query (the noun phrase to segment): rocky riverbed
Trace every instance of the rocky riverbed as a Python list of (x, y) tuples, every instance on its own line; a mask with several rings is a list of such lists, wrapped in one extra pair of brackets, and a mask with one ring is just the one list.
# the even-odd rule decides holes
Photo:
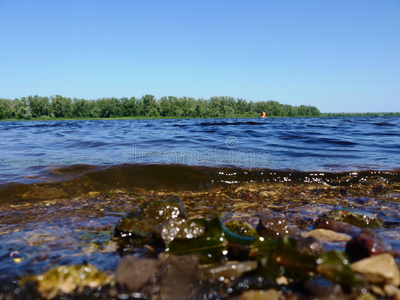
[(235, 184), (199, 191), (137, 188), (129, 191), (114, 189), (106, 193), (93, 191), (78, 197), (1, 205), (0, 210), (0, 299), (81, 299), (85, 298), (114, 299), (387, 299), (400, 299), (399, 251), (400, 247), (400, 184), (377, 175), (349, 183), (351, 178), (340, 177), (334, 184), (309, 181), (289, 182), (284, 180)]

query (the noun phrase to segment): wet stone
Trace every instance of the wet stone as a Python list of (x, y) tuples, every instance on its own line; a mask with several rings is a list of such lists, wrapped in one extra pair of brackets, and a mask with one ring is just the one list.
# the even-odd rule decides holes
[(73, 265), (69, 266), (59, 266), (49, 270), (43, 274), (31, 277), (24, 278), (22, 282), (23, 284), (29, 280), (37, 283), (37, 289), (43, 298), (51, 299), (59, 295), (72, 293), (74, 291), (83, 292), (85, 287), (94, 288), (110, 284), (112, 280), (105, 274), (101, 272), (91, 265)]
[(309, 237), (313, 237), (326, 242), (346, 242), (350, 240), (351, 236), (342, 233), (338, 233), (334, 231), (325, 229), (314, 229), (313, 231), (307, 232), (302, 233), (301, 236), (305, 238)]
[(232, 232), (241, 236), (252, 237), (257, 237), (258, 235), (256, 230), (249, 224), (245, 222), (238, 220), (233, 220), (229, 222), (225, 224), (224, 224), (226, 228)]
[(170, 219), (183, 218), (187, 218), (187, 212), (181, 200), (176, 197), (172, 197), (162, 201), (150, 201), (142, 205), (138, 211), (131, 212), (127, 214), (118, 221), (115, 232), (115, 236), (120, 237), (132, 236), (143, 237), (150, 237), (155, 227)]
[(383, 285), (388, 284), (396, 286), (399, 286), (400, 282), (400, 273), (395, 260), (392, 255), (388, 253), (384, 253), (379, 255), (363, 259), (352, 264), (353, 271), (363, 274), (369, 282), (376, 284), (381, 284)]
[(308, 292), (308, 293), (314, 297), (323, 297), (327, 295), (329, 295), (329, 297), (333, 299), (338, 299), (336, 298), (342, 299), (344, 296), (343, 292), (340, 285), (328, 280), (324, 278), (309, 278), (305, 283), (305, 288)]
[(239, 300), (275, 300), (284, 299), (277, 290), (271, 289), (267, 290), (250, 290), (243, 293), (239, 296)]
[(351, 224), (359, 227), (366, 228), (378, 228), (383, 226), (383, 222), (380, 218), (376, 217), (372, 214), (368, 213), (359, 214), (345, 210), (331, 210), (324, 215), (321, 219), (330, 219)]
[(365, 229), (357, 235), (352, 238), (346, 245), (346, 251), (350, 258), (353, 262), (358, 260), (372, 256), (381, 254), (387, 252), (392, 252), (392, 248), (389, 244), (382, 241), (379, 235), (368, 229)]
[(205, 232), (205, 226), (199, 222), (197, 222), (194, 220), (189, 220), (182, 218), (176, 218), (174, 219), (170, 219), (165, 222), (157, 227), (154, 232), (154, 236), (159, 239), (163, 241), (165, 245), (167, 245), (172, 242), (175, 238), (185, 239), (189, 239), (197, 237), (201, 235)]
[(208, 280), (212, 282), (223, 281), (227, 280), (229, 281), (233, 281), (240, 277), (244, 273), (257, 269), (257, 261), (236, 262), (234, 261), (230, 261), (225, 264), (213, 267), (205, 268), (199, 270), (198, 277), (201, 280)]
[(306, 238), (302, 237), (298, 238), (297, 243), (299, 252), (304, 254), (315, 255), (317, 256), (322, 254), (324, 251), (324, 247), (322, 242), (314, 237), (311, 236)]
[(199, 255), (176, 256), (163, 254), (165, 255), (160, 255), (160, 260), (163, 260), (166, 264), (165, 272), (162, 277), (159, 289), (160, 290), (161, 298), (166, 300), (185, 299), (193, 299), (198, 292), (200, 286), (196, 276), (197, 274), (199, 259)]
[[(9, 296), (19, 294), (18, 289), (9, 288), (9, 283), (28, 273), (42, 274), (52, 265), (78, 264), (84, 261), (98, 266), (108, 274), (116, 276), (116, 265), (127, 252), (134, 253), (137, 261), (151, 256), (154, 267), (148, 261), (139, 263), (134, 268), (126, 267), (128, 275), (124, 275), (121, 264), (118, 271), (120, 283), (110, 287), (101, 285), (89, 292), (91, 286), (80, 287), (67, 294), (60, 292), (54, 297), (68, 299), (88, 299), (92, 298), (109, 299), (237, 299), (247, 291), (253, 292), (276, 290), (287, 299), (301, 299), (305, 298), (322, 299), (332, 297), (348, 299), (366, 299), (373, 294), (382, 300), (397, 297), (399, 289), (392, 284), (380, 283), (367, 283), (362, 294), (358, 295), (359, 289), (358, 280), (365, 279), (363, 275), (353, 272), (343, 249), (344, 243), (325, 243), (313, 237), (304, 238), (299, 234), (314, 229), (323, 229), (355, 236), (347, 245), (347, 254), (355, 254), (351, 261), (375, 255), (389, 252), (394, 258), (400, 243), (398, 231), (400, 203), (393, 188), (379, 196), (371, 196), (371, 185), (358, 184), (358, 179), (351, 185), (342, 185), (339, 180), (328, 185), (301, 183), (269, 183), (235, 184), (197, 192), (186, 190), (161, 190), (135, 189), (136, 194), (127, 194), (121, 191), (105, 196), (100, 193), (93, 193), (75, 198), (16, 205), (5, 205), (1, 209), (0, 239), (2, 260), (0, 280), (0, 299), (26, 299)], [(341, 221), (320, 217), (338, 206), (343, 210), (349, 209), (361, 216), (375, 217), (375, 213), (385, 221), (384, 228), (379, 227), (376, 231), (361, 231), (364, 225), (351, 225), (349, 219)], [(272, 236), (268, 238), (268, 230), (263, 239), (247, 239), (240, 225), (239, 231), (227, 225), (231, 219), (243, 221), (256, 227), (261, 217), (280, 218), (283, 229), (271, 226)], [(210, 269), (237, 263), (244, 264), (248, 262), (256, 263), (258, 268), (230, 278), (216, 275), (216, 281), (210, 282), (208, 274), (203, 282), (197, 277), (200, 268)], [(133, 228), (125, 228), (127, 232), (115, 231), (127, 238), (111, 238), (110, 234), (119, 220), (128, 212), (134, 210), (129, 214)], [(156, 208), (170, 196), (176, 196), (184, 201), (188, 213), (178, 205), (178, 213), (174, 210)], [(202, 218), (206, 231), (198, 236), (186, 230), (186, 225), (191, 223), (189, 218)], [(297, 227), (297, 234), (285, 243), (285, 225)], [(169, 244), (158, 248), (152, 243), (158, 231), (161, 240)], [(269, 197), (261, 197), (260, 188), (266, 185), (264, 191), (270, 191)], [(329, 257), (330, 247), (339, 251)], [(121, 243), (130, 251), (118, 248)], [(137, 285), (131, 290), (128, 285), (132, 283)], [(161, 258), (169, 253), (178, 255)], [(240, 195), (234, 195), (240, 185)], [(225, 272), (235, 272), (231, 269), (220, 271)], [(143, 276), (149, 279), (140, 283)], [(161, 237), (160, 228), (165, 236)]]
[(330, 219), (322, 219), (324, 218), (317, 220), (315, 228), (317, 228), (328, 229), (336, 232), (343, 233), (351, 235), (355, 235), (361, 232), (361, 229), (356, 226), (352, 225), (348, 223), (338, 221)]
[(267, 215), (261, 218), (258, 225), (257, 225), (256, 229), (259, 235), (265, 237), (274, 239), (287, 235), (291, 237), (295, 236), (299, 234), (299, 230), (297, 226), (292, 224), (289, 224), (283, 214), (276, 215)]
[(137, 258), (133, 256), (127, 255), (119, 261), (116, 271), (116, 281), (120, 286), (128, 288), (131, 292), (137, 292), (143, 287), (152, 279), (157, 279), (162, 268), (164, 264), (162, 261), (155, 259), (143, 259)]

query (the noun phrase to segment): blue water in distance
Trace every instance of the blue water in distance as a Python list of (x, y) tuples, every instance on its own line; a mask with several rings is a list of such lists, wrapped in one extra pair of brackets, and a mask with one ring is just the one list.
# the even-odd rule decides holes
[(176, 119), (154, 120), (113, 120), (0, 122), (0, 183), (15, 182), (23, 182), (36, 175), (46, 166), (83, 164), (101, 166), (124, 164), (178, 164), (198, 166), (234, 166), (244, 168), (261, 168), (281, 170), (314, 171), (334, 172), (358, 170), (392, 170), (400, 168), (400, 117), (341, 117), (339, 118), (282, 118), (252, 119)]

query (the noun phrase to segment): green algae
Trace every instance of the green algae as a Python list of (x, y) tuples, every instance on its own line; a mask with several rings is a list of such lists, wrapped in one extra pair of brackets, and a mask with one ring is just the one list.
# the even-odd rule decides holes
[(104, 273), (100, 271), (92, 265), (71, 265), (69, 266), (61, 266), (55, 267), (40, 275), (34, 276), (29, 276), (23, 279), (21, 283), (23, 285), (28, 281), (32, 281), (37, 284), (37, 289), (41, 296), (46, 299), (51, 299), (59, 295), (72, 293), (74, 291), (82, 292), (85, 287), (95, 288), (101, 286), (107, 285), (112, 283), (112, 279)]
[(383, 226), (383, 221), (379, 218), (370, 213), (361, 213), (363, 214), (356, 213), (346, 210), (331, 210), (325, 214), (322, 218), (322, 220), (327, 219), (331, 219), (337, 221), (344, 222), (363, 228), (379, 228)]

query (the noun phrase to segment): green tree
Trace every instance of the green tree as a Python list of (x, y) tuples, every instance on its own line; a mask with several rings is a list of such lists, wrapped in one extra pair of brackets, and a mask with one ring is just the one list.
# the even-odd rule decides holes
[(72, 102), (70, 98), (66, 98), (61, 96), (62, 95), (56, 95), (51, 97), (50, 96), (51, 102), (51, 112), (56, 118), (63, 117), (71, 117), (72, 115)]
[(3, 119), (11, 118), (12, 117), (12, 113), (11, 100), (5, 99), (0, 99), (0, 120)]
[(121, 103), (121, 110), (122, 116), (127, 117), (136, 115), (136, 98), (134, 97), (128, 98), (124, 97), (120, 99)]
[(120, 100), (116, 98), (103, 98), (99, 100), (97, 100), (99, 108), (100, 108), (100, 117), (106, 118), (110, 118), (122, 116), (122, 104)]
[(50, 116), (51, 112), (50, 105), (50, 101), (48, 97), (41, 97), (37, 95), (33, 96), (28, 96), (27, 99), (28, 104), (31, 110), (32, 116), (34, 118), (42, 116)]
[(32, 115), (30, 107), (28, 103), (27, 98), (23, 97), (19, 100), (15, 100), (14, 103), (14, 115), (13, 117), (17, 119), (23, 119), (28, 120), (32, 118)]
[[(142, 115), (147, 116), (158, 116), (158, 104), (154, 96), (149, 94), (145, 94), (147, 95), (142, 96), (141, 100), (143, 106)], [(157, 115), (156, 113), (157, 110)]]
[(80, 99), (74, 98), (73, 100), (71, 110), (72, 108), (72, 116), (75, 117), (90, 117), (90, 107), (91, 109), (90, 101), (84, 99)]
[[(160, 116), (169, 117), (213, 117), (258, 116), (262, 111), (266, 111), (268, 116), (286, 116), (290, 117), (301, 116), (321, 116), (320, 111), (314, 106), (310, 106), (302, 105), (298, 106), (285, 105), (273, 100), (253, 102), (226, 96), (212, 97), (209, 99), (196, 99), (189, 97), (182, 97), (178, 98), (173, 96), (163, 97), (158, 101), (153, 95), (147, 94), (138, 99), (134, 97), (129, 98), (125, 97), (119, 98), (103, 98), (95, 100), (87, 100), (74, 98), (72, 102), (71, 99), (57, 95), (50, 98), (45, 97), (35, 96), (22, 97), (14, 100), (0, 99), (0, 119), (9, 118), (13, 118), (28, 119), (32, 117), (48, 116), (57, 117), (85, 117), (102, 118), (139, 116), (156, 117)], [(372, 115), (376, 115), (373, 113), (366, 113), (362, 114), (351, 114), (355, 116), (361, 115), (365, 116)], [(341, 115), (346, 116), (350, 114), (341, 114)], [(336, 116), (340, 114), (334, 114)]]

